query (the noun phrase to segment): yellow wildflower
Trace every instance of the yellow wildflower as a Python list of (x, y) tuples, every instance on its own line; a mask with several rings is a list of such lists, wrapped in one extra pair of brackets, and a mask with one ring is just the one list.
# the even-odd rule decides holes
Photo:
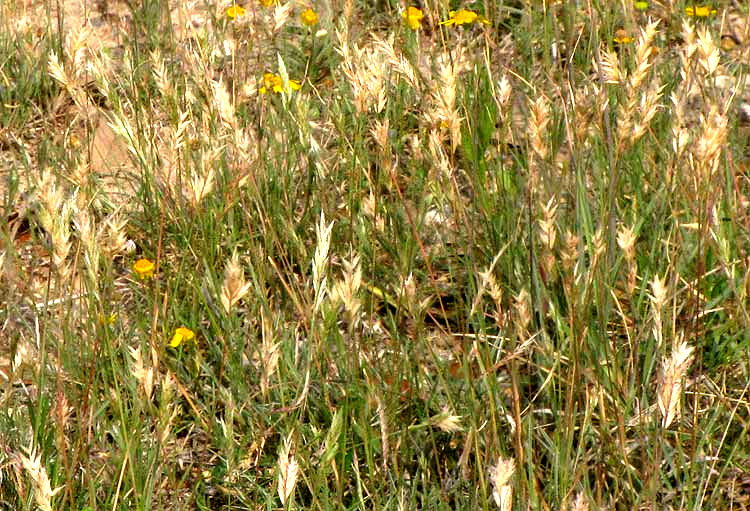
[(302, 12), (300, 17), (302, 22), (305, 26), (312, 27), (318, 24), (318, 16), (316, 12), (312, 9), (309, 8)]
[(424, 15), (422, 10), (416, 7), (411, 6), (402, 12), (402, 17), (404, 21), (408, 24), (409, 28), (413, 30), (417, 30), (420, 28), (422, 19), (423, 19)]
[(277, 0), (260, 0), (260, 2), (263, 6), (267, 7), (273, 4)]
[(170, 346), (174, 348), (179, 347), (182, 342), (192, 340), (195, 336), (193, 331), (185, 327), (180, 327), (176, 329), (176, 330), (170, 342)]
[(449, 11), (449, 19), (441, 22), (440, 24), (448, 26), (470, 24), (477, 22), (487, 25), (490, 24), (489, 20), (473, 11), (462, 9), (458, 11)]
[(620, 44), (626, 44), (631, 43), (635, 40), (632, 37), (628, 36), (627, 32), (623, 29), (618, 29), (614, 35), (613, 42)]
[(643, 11), (647, 10), (649, 6), (648, 2), (643, 0), (639, 0), (634, 3), (635, 8), (638, 10)]
[(133, 267), (134, 272), (138, 275), (140, 279), (151, 278), (154, 274), (155, 267), (154, 263), (147, 259), (143, 258), (135, 262)]
[(235, 4), (227, 9), (226, 14), (229, 19), (233, 19), (245, 16), (246, 12), (244, 8)]
[(114, 325), (117, 319), (117, 313), (113, 313), (108, 315), (104, 314), (100, 314), (99, 313), (98, 318), (100, 322), (101, 323), (105, 325)]
[(685, 15), (693, 17), (707, 17), (716, 14), (717, 10), (709, 5), (703, 5), (701, 6), (689, 6), (685, 7)]
[[(266, 94), (269, 90), (275, 93), (281, 93), (283, 90), (283, 80), (278, 74), (270, 73), (264, 73), (262, 81), (263, 85), (257, 90), (261, 94)], [(300, 90), (301, 86), (299, 81), (289, 79), (289, 88), (293, 91)]]

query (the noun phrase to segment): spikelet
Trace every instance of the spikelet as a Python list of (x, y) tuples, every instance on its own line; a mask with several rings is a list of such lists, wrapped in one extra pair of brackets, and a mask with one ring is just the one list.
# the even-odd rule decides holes
[(49, 233), (52, 241), (52, 261), (61, 281), (65, 281), (71, 273), (71, 267), (67, 260), (72, 244), (70, 240), (71, 235), (70, 228), (70, 222), (72, 211), (70, 202), (64, 202), (61, 212), (59, 211), (53, 221), (52, 231)]
[(550, 122), (549, 107), (549, 102), (546, 97), (542, 94), (535, 100), (529, 100), (529, 113), (530, 115), (528, 128), (530, 136), (530, 140), (531, 146), (538, 158), (544, 160), (548, 154), (548, 147), (546, 139), (547, 135), (547, 128)]
[(541, 254), (541, 262), (546, 274), (550, 276), (556, 265), (555, 252), (557, 229), (556, 225), (557, 211), (557, 206), (555, 197), (553, 195), (547, 203), (541, 205), (542, 213), (542, 218), (538, 220), (539, 226), (539, 238), (542, 245)]
[(36, 454), (35, 450), (28, 450), (26, 454), (21, 454), (19, 457), (24, 468), (34, 483), (36, 505), (43, 511), (52, 511), (52, 497), (60, 491), (62, 487), (57, 488), (54, 490), (51, 489), (50, 481), (45, 468), (41, 462), (41, 456)]
[(594, 66), (605, 83), (616, 84), (622, 84), (626, 81), (624, 75), (620, 69), (620, 64), (618, 55), (613, 51), (606, 50), (601, 52), (599, 63), (594, 62)]
[(167, 98), (171, 96), (172, 90), (172, 86), (169, 75), (168, 75), (165, 64), (158, 49), (151, 51), (150, 55), (152, 70), (157, 87), (162, 97)]
[(233, 130), (237, 128), (237, 121), (235, 115), (235, 110), (230, 96), (224, 84), (220, 81), (211, 81), (211, 89), (213, 93), (213, 103), (223, 123), (228, 129)]
[(240, 265), (236, 252), (227, 263), (224, 274), (224, 281), (220, 296), (221, 303), (227, 315), (233, 306), (243, 298), (250, 290), (252, 283), (245, 282), (244, 272)]
[(568, 508), (571, 511), (589, 511), (589, 505), (588, 500), (584, 492), (580, 491), (576, 496), (572, 504), (572, 506)]
[(102, 242), (103, 248), (106, 254), (111, 258), (123, 252), (127, 251), (130, 244), (125, 234), (125, 228), (128, 222), (126, 218), (121, 217), (119, 213), (115, 212), (108, 218), (100, 228), (98, 237)]
[(285, 505), (294, 492), (299, 472), (299, 466), (295, 456), (291, 453), (292, 447), (292, 435), (291, 432), (284, 442), (279, 455), (277, 467), (278, 475), (278, 494), (282, 504)]
[(673, 349), (671, 356), (662, 360), (662, 368), (657, 391), (658, 399), (658, 406), (662, 416), (662, 427), (666, 429), (679, 415), (679, 406), (683, 385), (684, 376), (692, 361), (693, 357), (693, 348), (683, 341), (678, 344)]
[(131, 362), (130, 367), (131, 373), (144, 393), (147, 400), (150, 400), (153, 392), (154, 384), (154, 374), (153, 367), (145, 367), (140, 348), (135, 348), (129, 347), (129, 351), (131, 358)]
[(514, 321), (516, 328), (516, 333), (520, 342), (528, 338), (528, 326), (531, 321), (531, 301), (529, 293), (526, 289), (522, 289), (514, 298), (514, 308), (515, 316)]
[(655, 21), (651, 21), (646, 27), (641, 29), (636, 46), (636, 67), (629, 79), (629, 88), (634, 91), (638, 90), (647, 76), (652, 64), (650, 58), (653, 52), (653, 42), (659, 22), (659, 20)]
[(315, 293), (314, 312), (319, 311), (324, 298), (328, 292), (326, 272), (329, 258), (328, 258), (333, 222), (326, 226), (324, 213), (321, 212), (320, 220), (316, 227), (317, 239), (317, 244), (314, 254), (312, 271), (313, 275), (313, 284)]
[(636, 236), (632, 228), (621, 226), (617, 234), (617, 244), (624, 253), (624, 259), (628, 269), (627, 286), (628, 293), (631, 294), (634, 292), (637, 278), (637, 263), (635, 259), (635, 248)]
[(292, 14), (293, 10), (293, 6), (291, 2), (288, 2), (283, 4), (279, 3), (276, 3), (273, 14), (273, 32), (278, 33), (284, 26), (290, 18)]
[(512, 91), (512, 87), (509, 80), (508, 81), (507, 75), (503, 75), (498, 85), (496, 97), (498, 104), (501, 108), (505, 108), (508, 104), (511, 96)]
[(720, 63), (720, 52), (719, 48), (715, 43), (707, 26), (703, 30), (699, 31), (697, 43), (698, 57), (698, 61), (706, 76), (713, 75)]
[(499, 457), (497, 462), (494, 466), (490, 468), (490, 480), (493, 488), (492, 495), (495, 502), (502, 511), (511, 511), (513, 502), (513, 491), (510, 483), (515, 471), (515, 459), (506, 459)]
[(652, 307), (652, 312), (654, 324), (653, 329), (654, 336), (656, 341), (657, 349), (660, 348), (663, 343), (662, 311), (667, 299), (667, 290), (662, 280), (657, 275), (655, 275), (651, 284), (651, 291), (650, 299)]
[(362, 304), (359, 296), (359, 292), (362, 281), (362, 274), (358, 255), (354, 255), (350, 260), (343, 260), (344, 269), (343, 274), (343, 280), (336, 282), (331, 291), (331, 300), (335, 303), (343, 303), (351, 329), (356, 328), (360, 319), (360, 315)]
[(448, 407), (443, 407), (440, 413), (430, 418), (430, 424), (445, 432), (452, 433), (462, 431), (461, 420), (461, 416), (455, 415), (452, 412)]

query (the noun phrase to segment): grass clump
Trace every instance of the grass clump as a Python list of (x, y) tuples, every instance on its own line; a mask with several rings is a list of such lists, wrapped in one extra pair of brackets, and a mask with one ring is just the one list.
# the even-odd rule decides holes
[(0, 45), (12, 49), (0, 94), (14, 108), (2, 113), (3, 223), (0, 264), (6, 307), (0, 311), (0, 503), (12, 509), (490, 509), (636, 509), (743, 508), (747, 499), (748, 258), (744, 83), (744, 7), (570, 2), (394, 5), (383, 2), (252, 2), (208, 4), (146, 2), (136, 10), (112, 1), (82, 11), (67, 5), (26, 22), (21, 7), (10, 8)]

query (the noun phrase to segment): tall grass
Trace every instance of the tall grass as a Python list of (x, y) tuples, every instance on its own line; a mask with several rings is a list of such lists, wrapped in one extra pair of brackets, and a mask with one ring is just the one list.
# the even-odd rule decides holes
[[(34, 509), (744, 509), (747, 500), (748, 262), (747, 173), (741, 105), (744, 94), (744, 6), (718, 5), (715, 13), (679, 3), (642, 5), (616, 2), (424, 2), (420, 15), (392, 2), (349, 2), (304, 3), (247, 2), (238, 9), (230, 4), (102, 3), (79, 17), (61, 8), (26, 18), (21, 6), (4, 5), (2, 118), (3, 206), (0, 356), (0, 508)], [(740, 46), (721, 45), (728, 33)]]

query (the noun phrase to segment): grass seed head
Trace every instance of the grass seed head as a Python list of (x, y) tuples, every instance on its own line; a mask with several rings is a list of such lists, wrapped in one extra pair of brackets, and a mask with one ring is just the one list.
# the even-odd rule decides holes
[(490, 480), (493, 488), (492, 495), (495, 502), (501, 511), (509, 511), (512, 509), (513, 491), (510, 483), (515, 471), (515, 459), (506, 459), (499, 457), (497, 462), (494, 466), (490, 467)]
[(243, 298), (250, 290), (252, 283), (245, 282), (244, 272), (239, 262), (236, 252), (227, 263), (224, 274), (224, 282), (221, 290), (220, 299), (226, 313), (229, 313), (233, 306)]
[(29, 450), (25, 455), (21, 453), (20, 459), (23, 466), (27, 473), (34, 483), (35, 497), (36, 505), (43, 511), (52, 511), (52, 497), (63, 488), (58, 488), (54, 490), (51, 489), (50, 481), (45, 468), (41, 462), (41, 455), (36, 454), (35, 450)]
[(535, 100), (529, 100), (529, 121), (528, 128), (530, 136), (531, 147), (540, 159), (545, 160), (548, 154), (547, 135), (547, 130), (550, 120), (549, 102), (546, 97), (542, 94)]
[(292, 436), (291, 432), (284, 442), (280, 452), (277, 465), (278, 477), (278, 494), (282, 504), (285, 505), (292, 495), (295, 488), (299, 473), (299, 466), (295, 456), (291, 453), (292, 449)]
[(670, 357), (662, 360), (662, 369), (659, 381), (657, 393), (658, 397), (658, 406), (662, 416), (662, 427), (666, 429), (679, 415), (679, 406), (683, 385), (684, 376), (692, 361), (693, 357), (693, 348), (683, 341), (675, 346)]

